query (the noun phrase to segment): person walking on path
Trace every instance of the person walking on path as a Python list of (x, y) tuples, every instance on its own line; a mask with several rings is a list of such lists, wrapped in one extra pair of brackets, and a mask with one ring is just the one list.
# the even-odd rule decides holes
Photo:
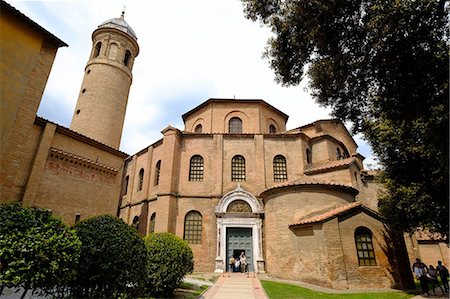
[(428, 296), (429, 289), (428, 288), (428, 280), (426, 274), (428, 273), (428, 269), (426, 265), (424, 263), (423, 264), (419, 258), (416, 258), (416, 262), (413, 264), (412, 269), (415, 276), (420, 282), (421, 288), (424, 295)]
[(444, 291), (439, 283), (438, 279), (437, 278), (437, 271), (431, 264), (429, 267), (428, 275), (427, 275), (430, 280), (431, 280), (432, 284), (432, 289), (435, 296), (436, 294), (435, 289), (435, 285), (437, 285), (441, 290), (444, 295)]
[(449, 283), (448, 285), (449, 272), (447, 268), (443, 265), (442, 266), (442, 261), (438, 261), (438, 265), (436, 268), (437, 271), (441, 279), (445, 292), (449, 293)]
[(235, 262), (236, 262), (234, 257), (233, 254), (230, 258), (229, 263), (229, 272), (228, 276), (230, 276), (230, 272), (234, 272)]

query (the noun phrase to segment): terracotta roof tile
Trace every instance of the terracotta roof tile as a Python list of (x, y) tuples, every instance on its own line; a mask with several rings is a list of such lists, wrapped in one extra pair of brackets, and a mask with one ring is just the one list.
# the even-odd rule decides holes
[(353, 157), (343, 159), (329, 162), (317, 165), (312, 165), (312, 167), (308, 168), (305, 170), (305, 174), (312, 174), (330, 170), (333, 169), (347, 166), (353, 163), (354, 161), (356, 164), (356, 159)]
[(327, 220), (335, 217), (343, 213), (353, 209), (362, 205), (361, 202), (354, 202), (352, 203), (338, 207), (328, 211), (321, 214), (310, 217), (307, 217), (303, 219), (296, 223), (290, 224), (289, 227), (297, 226), (307, 224), (315, 223), (319, 222), (323, 222)]

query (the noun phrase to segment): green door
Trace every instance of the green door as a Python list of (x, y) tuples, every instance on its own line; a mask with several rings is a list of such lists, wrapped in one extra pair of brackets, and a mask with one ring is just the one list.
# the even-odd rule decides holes
[(238, 258), (241, 252), (244, 252), (246, 256), (247, 268), (250, 271), (254, 271), (253, 264), (253, 257), (252, 234), (252, 228), (227, 228), (227, 232), (226, 238), (227, 242), (226, 244), (227, 250), (226, 248), (227, 256), (227, 272), (229, 269), (228, 261), (233, 254), (235, 258)]

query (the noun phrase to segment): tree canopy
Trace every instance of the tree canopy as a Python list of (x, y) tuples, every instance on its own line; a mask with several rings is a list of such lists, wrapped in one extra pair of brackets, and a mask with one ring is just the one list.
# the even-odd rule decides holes
[(353, 133), (362, 132), (369, 143), (383, 168), (386, 190), (379, 202), (380, 210), (392, 227), (406, 231), (412, 231), (418, 227), (442, 233), (448, 240), (449, 186), (448, 179), (449, 123), (449, 80), (447, 15), (449, 9), (442, 0), (395, 0), (391, 1), (375, 0), (351, 0), (331, 1), (309, 0), (242, 0), (246, 17), (270, 27), (274, 34), (269, 40), (265, 53), (275, 74), (276, 81), (286, 86), (299, 84), (306, 74), (309, 78), (309, 88), (316, 101), (321, 105), (331, 107), (334, 117), (351, 122)]

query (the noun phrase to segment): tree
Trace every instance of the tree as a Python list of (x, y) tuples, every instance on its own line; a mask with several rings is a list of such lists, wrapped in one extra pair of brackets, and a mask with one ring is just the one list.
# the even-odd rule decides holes
[(385, 1), (381, 0), (337, 1), (303, 0), (290, 1), (272, 0), (243, 0), (246, 17), (270, 27), (275, 36), (269, 40), (265, 53), (276, 76), (276, 80), (284, 85), (298, 85), (306, 74), (310, 79), (309, 87), (318, 104), (331, 107), (333, 116), (352, 123), (352, 133), (362, 132), (382, 165), (386, 192), (379, 200), (380, 210), (393, 228), (411, 232), (419, 227), (438, 232), (448, 238), (449, 188), (448, 178), (449, 126), (449, 101), (448, 58), (449, 48), (446, 35), (448, 8), (443, 0), (401, 0)]
[(78, 297), (118, 297), (122, 295), (138, 296), (142, 290), (146, 275), (147, 252), (143, 241), (136, 229), (128, 225), (119, 218), (107, 215), (103, 215), (88, 219), (77, 223), (74, 227), (82, 243), (80, 261), (77, 270), (77, 276), (71, 285), (73, 296)]
[(37, 292), (58, 297), (63, 296), (67, 284), (75, 275), (75, 266), (78, 261), (81, 243), (73, 231), (68, 228), (61, 220), (53, 217), (49, 211), (32, 208), (25, 208), (16, 203), (0, 205), (0, 282), (1, 288), (8, 287), (20, 287), (24, 289), (22, 299), (30, 288), (33, 293)]
[(187, 243), (178, 237), (170, 233), (154, 233), (144, 238), (148, 253), (148, 269), (147, 290), (151, 295), (158, 296), (170, 297), (182, 281), (185, 275), (192, 272), (194, 264), (192, 251)]

